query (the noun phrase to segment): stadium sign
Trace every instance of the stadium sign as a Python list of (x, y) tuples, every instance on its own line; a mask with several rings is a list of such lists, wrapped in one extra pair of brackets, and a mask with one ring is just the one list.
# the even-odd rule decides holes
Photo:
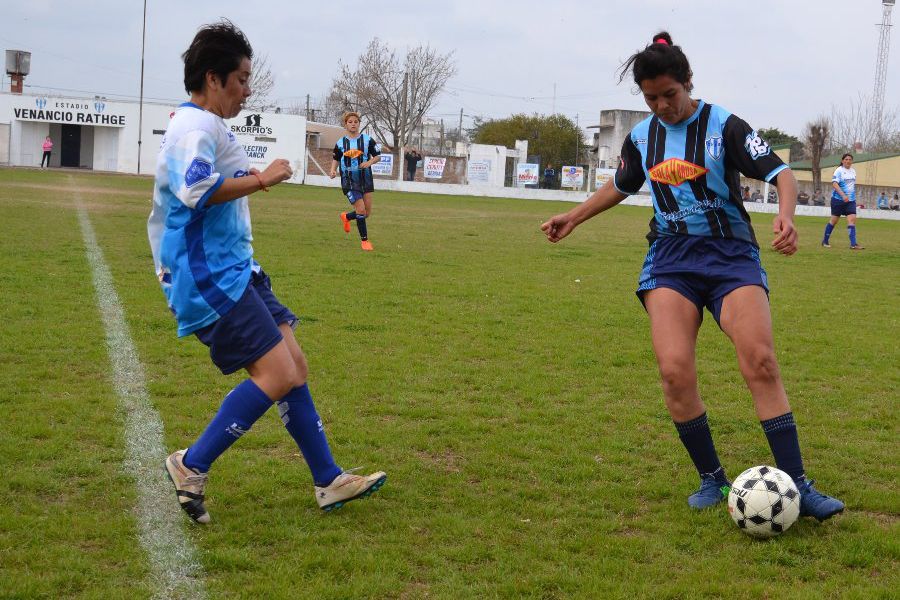
[(539, 165), (532, 163), (519, 163), (516, 165), (517, 169), (517, 185), (521, 186), (528, 185), (538, 185), (538, 175)]
[(424, 177), (428, 179), (438, 179), (442, 178), (446, 162), (446, 157), (424, 157), (423, 161), (424, 167)]
[(23, 121), (118, 127), (126, 127), (126, 115), (121, 113), (113, 113), (106, 110), (106, 103), (99, 100), (92, 102), (82, 100), (60, 99), (49, 99), (45, 97), (23, 98), (28, 104), (21, 106), (13, 107), (13, 115), (16, 120)]
[(389, 176), (393, 174), (393, 162), (394, 156), (388, 153), (380, 154), (381, 159), (378, 163), (372, 164), (371, 169), (373, 175), (384, 175)]

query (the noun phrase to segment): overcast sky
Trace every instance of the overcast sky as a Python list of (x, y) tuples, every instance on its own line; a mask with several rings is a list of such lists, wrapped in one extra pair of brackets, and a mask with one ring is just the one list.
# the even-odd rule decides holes
[[(578, 119), (582, 126), (598, 123), (600, 109), (645, 109), (631, 82), (617, 83), (616, 70), (623, 60), (649, 42), (656, 30), (667, 29), (689, 57), (694, 74), (694, 96), (722, 105), (757, 127), (777, 127), (799, 136), (807, 121), (872, 91), (882, 7), (880, 0), (763, 0), (732, 2), (724, 0), (539, 1), (449, 0), (445, 2), (319, 2), (272, 0), (260, 2), (148, 0), (144, 98), (184, 100), (181, 56), (199, 26), (224, 15), (245, 31), (257, 54), (267, 54), (276, 82), (273, 97), (283, 104), (305, 104), (305, 96), (323, 97), (341, 61), (352, 64), (374, 36), (401, 50), (423, 44), (454, 54), (459, 70), (430, 114), (454, 125), (462, 107), (467, 127), (473, 114), (493, 119), (518, 112), (550, 114), (556, 84), (556, 111)], [(30, 0), (4, 3), (0, 39), (3, 48), (32, 51), (31, 73), (25, 80), (27, 92), (138, 98), (143, 0)], [(886, 107), (900, 107), (900, 52), (895, 31), (887, 82)]]

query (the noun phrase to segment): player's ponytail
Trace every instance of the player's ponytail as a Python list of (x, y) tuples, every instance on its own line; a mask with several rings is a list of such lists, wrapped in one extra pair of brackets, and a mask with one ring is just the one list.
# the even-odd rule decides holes
[(653, 36), (653, 41), (642, 50), (632, 55), (620, 68), (619, 82), (621, 83), (629, 72), (633, 73), (634, 82), (639, 86), (642, 81), (655, 78), (662, 75), (669, 75), (676, 81), (685, 85), (689, 92), (693, 87), (691, 81), (693, 74), (686, 56), (680, 47), (674, 44), (669, 33), (664, 30)]

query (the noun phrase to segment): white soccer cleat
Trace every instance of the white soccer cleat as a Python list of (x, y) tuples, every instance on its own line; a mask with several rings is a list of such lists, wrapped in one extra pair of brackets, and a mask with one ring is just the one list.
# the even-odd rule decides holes
[(206, 524), (210, 522), (210, 517), (205, 508), (204, 502), (204, 490), (208, 477), (208, 473), (199, 473), (183, 464), (183, 458), (187, 449), (174, 452), (166, 459), (165, 464), (166, 471), (175, 488), (178, 501), (182, 509), (197, 523)]
[(340, 508), (348, 502), (358, 498), (367, 497), (382, 487), (387, 477), (385, 473), (380, 471), (366, 476), (355, 475), (349, 469), (337, 476), (331, 484), (325, 487), (314, 486), (316, 499), (320, 508), (327, 512)]

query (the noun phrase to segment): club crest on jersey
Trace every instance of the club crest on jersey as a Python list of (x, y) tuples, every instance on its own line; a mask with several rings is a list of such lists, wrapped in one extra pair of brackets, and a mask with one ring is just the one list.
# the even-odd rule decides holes
[(344, 152), (343, 156), (348, 158), (353, 159), (357, 158), (363, 154), (361, 150), (354, 148), (355, 149), (350, 149)]
[(756, 160), (761, 157), (768, 155), (770, 152), (770, 148), (767, 142), (760, 137), (758, 133), (755, 130), (746, 136), (745, 141), (745, 148), (753, 160)]
[(705, 143), (707, 152), (714, 160), (718, 160), (721, 156), (724, 148), (724, 143), (721, 136), (711, 136), (707, 138)]
[(708, 169), (684, 160), (676, 158), (672, 158), (656, 165), (648, 171), (651, 180), (657, 182), (675, 186), (679, 185), (685, 182), (694, 180), (702, 176), (708, 172)]

